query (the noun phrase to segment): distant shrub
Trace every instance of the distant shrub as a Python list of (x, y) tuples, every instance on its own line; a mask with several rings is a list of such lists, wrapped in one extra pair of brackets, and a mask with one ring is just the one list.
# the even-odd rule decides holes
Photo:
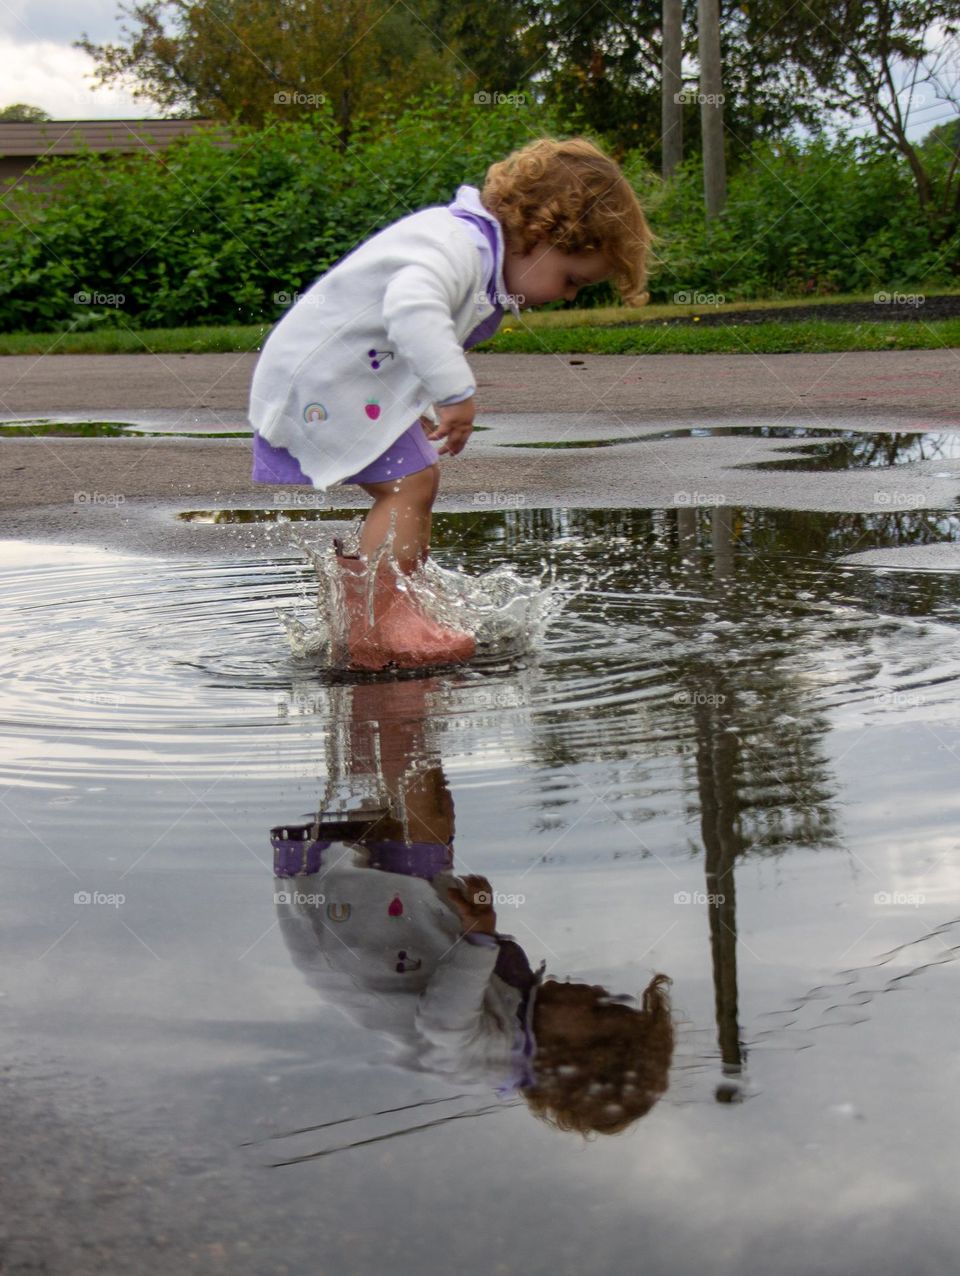
[[(449, 203), (461, 183), (481, 185), (487, 166), (537, 135), (567, 136), (577, 131), (540, 106), (478, 106), (471, 99), (452, 103), (429, 91), (419, 103), (400, 110), (391, 131), (360, 124), (347, 151), (340, 150), (330, 109), (320, 109), (312, 121), (233, 129), (233, 148), (222, 149), (203, 133), (177, 143), (156, 157), (85, 155), (41, 161), (36, 185), (18, 187), (0, 216), (0, 331), (51, 331), (121, 325), (135, 328), (273, 322), (291, 297), (380, 228), (421, 207)], [(920, 217), (906, 165), (868, 145), (819, 141), (757, 146), (730, 177), (728, 203), (721, 218), (704, 221), (699, 159), (689, 159), (670, 183), (661, 183), (638, 150), (620, 160), (645, 204), (658, 239), (650, 288), (655, 300), (686, 290), (743, 298), (899, 288), (955, 280), (959, 243), (956, 222), (933, 228)], [(582, 291), (578, 305), (614, 300), (609, 284)]]

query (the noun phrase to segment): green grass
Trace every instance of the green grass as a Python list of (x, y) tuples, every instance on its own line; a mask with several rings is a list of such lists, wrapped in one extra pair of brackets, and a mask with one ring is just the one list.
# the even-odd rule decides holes
[(717, 354), (814, 353), (900, 349), (937, 349), (960, 346), (960, 319), (931, 322), (852, 323), (823, 320), (765, 323), (736, 328), (714, 327), (670, 327), (655, 323), (615, 329), (577, 327), (565, 329), (539, 330), (518, 329), (502, 330), (483, 348), (502, 353), (605, 354)]
[[(732, 328), (665, 324), (665, 319), (803, 305), (833, 305), (872, 300), (872, 294), (847, 294), (826, 298), (759, 300), (714, 306), (649, 305), (642, 308), (615, 307), (524, 312), (519, 322), (509, 315), (494, 338), (479, 349), (492, 352), (577, 354), (842, 352), (847, 350), (932, 349), (960, 346), (960, 319), (926, 321), (919, 309), (916, 321), (853, 322), (820, 318), (787, 322), (768, 321)], [(247, 353), (260, 349), (269, 324), (161, 329), (100, 328), (82, 332), (41, 334), (0, 334), (0, 355), (29, 355), (95, 353)]]
[(16, 333), (0, 334), (0, 355), (12, 355), (148, 353), (245, 353), (259, 348), (270, 325), (260, 324), (231, 326), (133, 330), (128, 328), (98, 329), (72, 333)]

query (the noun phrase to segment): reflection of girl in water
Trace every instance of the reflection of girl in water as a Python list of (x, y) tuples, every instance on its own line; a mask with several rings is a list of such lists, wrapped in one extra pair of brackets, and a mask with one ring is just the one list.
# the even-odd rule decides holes
[(451, 841), (409, 842), (395, 819), (384, 813), (369, 819), (367, 829), (310, 825), (274, 829), (275, 897), (283, 934), (294, 961), (319, 993), (364, 1026), (388, 1034), (400, 1047), (397, 1063), (458, 1078), (496, 1080), (501, 1096), (517, 1090), (536, 1114), (562, 1131), (617, 1133), (646, 1113), (666, 1089), (674, 1037), (664, 975), (656, 975), (644, 992), (641, 1009), (628, 1006), (599, 987), (543, 980), (543, 967), (534, 973), (520, 945), (497, 932), (492, 887), (484, 877), (453, 875)]
[[(520, 1090), (532, 1111), (557, 1129), (616, 1134), (647, 1113), (666, 1088), (673, 1047), (673, 1027), (665, 974), (656, 974), (643, 993), (641, 1009), (631, 1008), (599, 986), (546, 980), (531, 990), (534, 1000), (531, 1022), (532, 1053), (529, 1071)], [(470, 875), (461, 888), (450, 889), (449, 896), (460, 917), (466, 937), (491, 935), (498, 944), (492, 888), (485, 878)]]

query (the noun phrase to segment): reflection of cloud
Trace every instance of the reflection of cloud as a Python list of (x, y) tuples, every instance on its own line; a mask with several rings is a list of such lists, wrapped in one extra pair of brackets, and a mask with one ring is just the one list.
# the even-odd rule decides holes
[(9, 36), (0, 37), (0, 62), (4, 67), (2, 107), (20, 102), (40, 107), (57, 119), (95, 118), (154, 117), (161, 113), (152, 104), (134, 100), (130, 94), (118, 88), (107, 88), (94, 91), (89, 77), (94, 67), (92, 59), (81, 50), (47, 40), (16, 41)]

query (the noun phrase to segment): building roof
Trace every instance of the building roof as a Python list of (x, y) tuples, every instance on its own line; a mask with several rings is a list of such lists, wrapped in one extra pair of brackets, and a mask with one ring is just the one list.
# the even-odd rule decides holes
[(0, 121), (0, 155), (13, 156), (70, 155), (83, 150), (132, 152), (164, 148), (177, 139), (210, 129), (221, 129), (222, 135), (217, 144), (226, 147), (231, 145), (224, 125), (212, 120), (199, 118), (177, 119), (148, 119), (54, 120), (35, 123)]

